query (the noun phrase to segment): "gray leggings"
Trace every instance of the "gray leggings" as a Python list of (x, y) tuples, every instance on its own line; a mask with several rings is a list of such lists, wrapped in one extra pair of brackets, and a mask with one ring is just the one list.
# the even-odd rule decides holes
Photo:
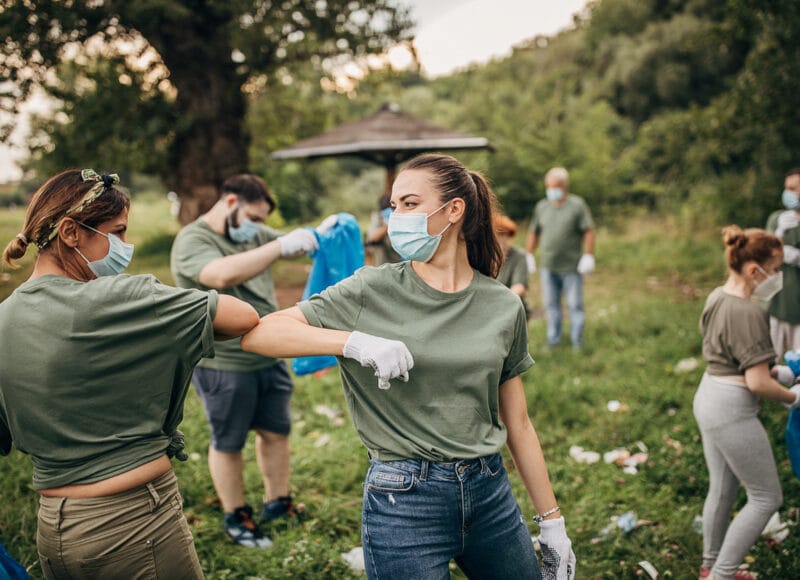
[[(770, 517), (782, 505), (783, 499), (774, 458), (766, 432), (757, 416), (759, 399), (744, 386), (722, 380), (705, 374), (694, 398), (694, 414), (701, 432), (704, 452), (709, 472), (709, 489), (703, 509), (703, 566), (711, 569), (716, 578), (726, 580), (733, 577), (748, 551), (756, 541)], [(740, 482), (744, 485), (747, 495), (747, 503), (731, 522), (730, 517)]]

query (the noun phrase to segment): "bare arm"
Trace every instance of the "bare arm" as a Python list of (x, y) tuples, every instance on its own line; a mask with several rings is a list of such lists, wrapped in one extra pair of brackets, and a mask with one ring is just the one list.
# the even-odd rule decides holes
[(584, 232), (583, 237), (583, 252), (586, 254), (594, 254), (595, 238), (595, 234), (594, 229), (589, 229)]
[(259, 247), (243, 252), (215, 259), (204, 266), (198, 277), (198, 281), (208, 288), (221, 289), (232, 287), (251, 279), (265, 270), (281, 257), (281, 245), (276, 239)]
[[(545, 460), (537, 434), (528, 416), (522, 380), (518, 375), (499, 386), (499, 406), (500, 418), (506, 426), (508, 433), (507, 444), (524, 485), (535, 508), (539, 514), (545, 513), (557, 505), (547, 471)], [(544, 519), (557, 519), (562, 515), (556, 511)]]
[(527, 289), (525, 285), (520, 283), (516, 283), (511, 285), (510, 290), (515, 294), (519, 296), (523, 296), (527, 293)]
[(245, 302), (231, 296), (223, 295), (219, 295), (216, 312), (213, 322), (214, 333), (217, 340), (224, 340), (241, 336), (253, 328), (259, 323), (258, 314), (252, 306)]
[(274, 358), (326, 355), (341, 356), (351, 332), (319, 328), (310, 325), (300, 309), (296, 306), (264, 316), (256, 327), (242, 338), (241, 345), (243, 350)]
[(758, 396), (788, 404), (794, 403), (796, 396), (792, 391), (784, 387), (771, 376), (769, 366), (767, 362), (763, 362), (745, 370), (745, 382), (749, 390)]
[(529, 231), (526, 239), (526, 243), (525, 248), (528, 253), (534, 253), (538, 245), (538, 236), (534, 229)]

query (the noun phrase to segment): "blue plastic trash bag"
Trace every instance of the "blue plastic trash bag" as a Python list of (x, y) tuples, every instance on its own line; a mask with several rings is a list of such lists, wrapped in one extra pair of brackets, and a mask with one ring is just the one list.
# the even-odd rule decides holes
[[(348, 277), (364, 265), (364, 247), (362, 241), (361, 232), (355, 217), (347, 213), (338, 213), (336, 224), (323, 233), (314, 230), (320, 247), (310, 256), (315, 259), (302, 296), (303, 300), (318, 293)], [(330, 356), (296, 357), (291, 364), (295, 375), (309, 374), (337, 364), (336, 357)]]
[(29, 580), (29, 576), (23, 566), (11, 557), (11, 556), (0, 541), (0, 580)]
[(796, 408), (790, 411), (785, 434), (787, 449), (792, 468), (795, 475), (800, 479), (800, 409)]
[(784, 354), (784, 359), (787, 366), (789, 366), (792, 371), (796, 376), (800, 376), (800, 350), (790, 350)]

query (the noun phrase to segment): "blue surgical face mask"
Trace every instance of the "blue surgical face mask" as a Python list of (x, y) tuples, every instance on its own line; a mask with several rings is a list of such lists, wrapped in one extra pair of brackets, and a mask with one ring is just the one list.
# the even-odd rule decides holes
[(428, 230), (428, 218), (442, 209), (451, 202), (448, 201), (430, 214), (420, 213), (400, 213), (396, 211), (392, 212), (388, 221), (388, 233), (392, 246), (404, 259), (423, 262), (427, 262), (432, 258), (440, 243), (443, 233), (453, 224), (449, 223), (438, 235), (429, 235)]
[(233, 217), (238, 211), (238, 205), (229, 217), (228, 220), (228, 237), (235, 243), (244, 243), (250, 241), (255, 238), (259, 230), (258, 224), (246, 218), (242, 219), (240, 224), (237, 226), (233, 226)]
[(782, 202), (785, 208), (791, 210), (796, 210), (800, 205), (800, 196), (797, 192), (787, 189), (782, 192)]
[(562, 188), (546, 188), (546, 196), (548, 200), (553, 201), (560, 201), (564, 196), (564, 192)]
[(107, 255), (99, 260), (89, 261), (76, 246), (75, 251), (86, 261), (87, 265), (96, 277), (109, 276), (121, 274), (129, 265), (132, 259), (134, 248), (133, 244), (123, 242), (118, 236), (101, 232), (96, 229), (82, 223), (78, 222), (81, 226), (93, 231), (107, 238), (109, 242), (109, 249)]

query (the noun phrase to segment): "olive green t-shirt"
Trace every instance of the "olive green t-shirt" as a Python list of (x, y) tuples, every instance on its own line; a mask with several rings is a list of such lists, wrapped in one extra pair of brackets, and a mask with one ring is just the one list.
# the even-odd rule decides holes
[[(782, 268), (783, 274), (783, 289), (770, 301), (768, 311), (770, 315), (782, 321), (795, 325), (800, 324), (800, 267), (792, 264), (784, 264)], [(790, 245), (800, 248), (800, 227), (796, 227), (785, 232), (783, 236), (784, 245)], [(774, 234), (777, 227), (777, 218), (784, 210), (779, 210), (770, 215), (767, 224), (767, 230)]]
[(576, 272), (578, 263), (582, 253), (583, 236), (586, 231), (595, 228), (590, 210), (582, 198), (573, 194), (568, 194), (560, 208), (547, 199), (540, 200), (535, 207), (529, 230), (534, 231), (539, 236), (540, 262), (542, 268), (559, 273)]
[(351, 331), (355, 330), (406, 343), (414, 359), (408, 382), (393, 380), (388, 390), (379, 389), (372, 369), (363, 367), (354, 359), (339, 357), (340, 369), (346, 401), (356, 429), (374, 459), (387, 460), (421, 458), (437, 461), (479, 457), (497, 452), (506, 442), (506, 428), (499, 419), (498, 404), (499, 385), (529, 368), (534, 363), (528, 351), (525, 313), (518, 298), (500, 283), (477, 272), (469, 286), (459, 292), (445, 293), (432, 288), (415, 273), (410, 262), (362, 268), (350, 277), (297, 305), (312, 326)]
[[(521, 284), (527, 288), (529, 277), (525, 253), (522, 249), (515, 246), (510, 246), (504, 260), (503, 264), (496, 279), (508, 288), (516, 284)], [(527, 315), (529, 308), (524, 296), (520, 297)]]
[[(203, 219), (199, 219), (185, 227), (179, 232), (172, 246), (170, 262), (172, 273), (177, 286), (185, 288), (210, 289), (199, 282), (200, 271), (210, 262), (216, 259), (254, 249), (279, 237), (280, 232), (259, 224), (259, 232), (253, 240), (242, 243), (234, 243), (226, 236), (213, 231)], [(245, 352), (240, 348), (241, 338), (236, 338), (231, 340), (221, 341), (216, 345), (216, 356), (212, 359), (202, 359), (198, 366), (219, 370), (234, 371), (252, 371), (271, 366), (277, 363), (276, 359), (264, 357), (258, 354)], [(277, 303), (270, 267), (256, 276), (236, 286), (219, 290), (220, 293), (230, 295), (242, 300), (253, 306), (260, 318), (277, 310)]]
[(152, 276), (109, 276), (86, 282), (49, 274), (21, 284), (0, 306), (0, 454), (8, 454), (12, 440), (17, 449), (32, 456), (34, 489), (95, 482), (123, 473), (162, 456), (183, 417), (183, 405), (194, 365), (203, 356), (214, 356), (213, 323), (217, 305), (217, 293), (178, 289), (161, 284)]
[(770, 338), (768, 316), (765, 310), (756, 302), (729, 294), (718, 286), (708, 297), (701, 316), (700, 329), (703, 336), (702, 354), (708, 365), (708, 374), (716, 376), (729, 376), (744, 375), (745, 370), (760, 363), (774, 361), (776, 355)]

